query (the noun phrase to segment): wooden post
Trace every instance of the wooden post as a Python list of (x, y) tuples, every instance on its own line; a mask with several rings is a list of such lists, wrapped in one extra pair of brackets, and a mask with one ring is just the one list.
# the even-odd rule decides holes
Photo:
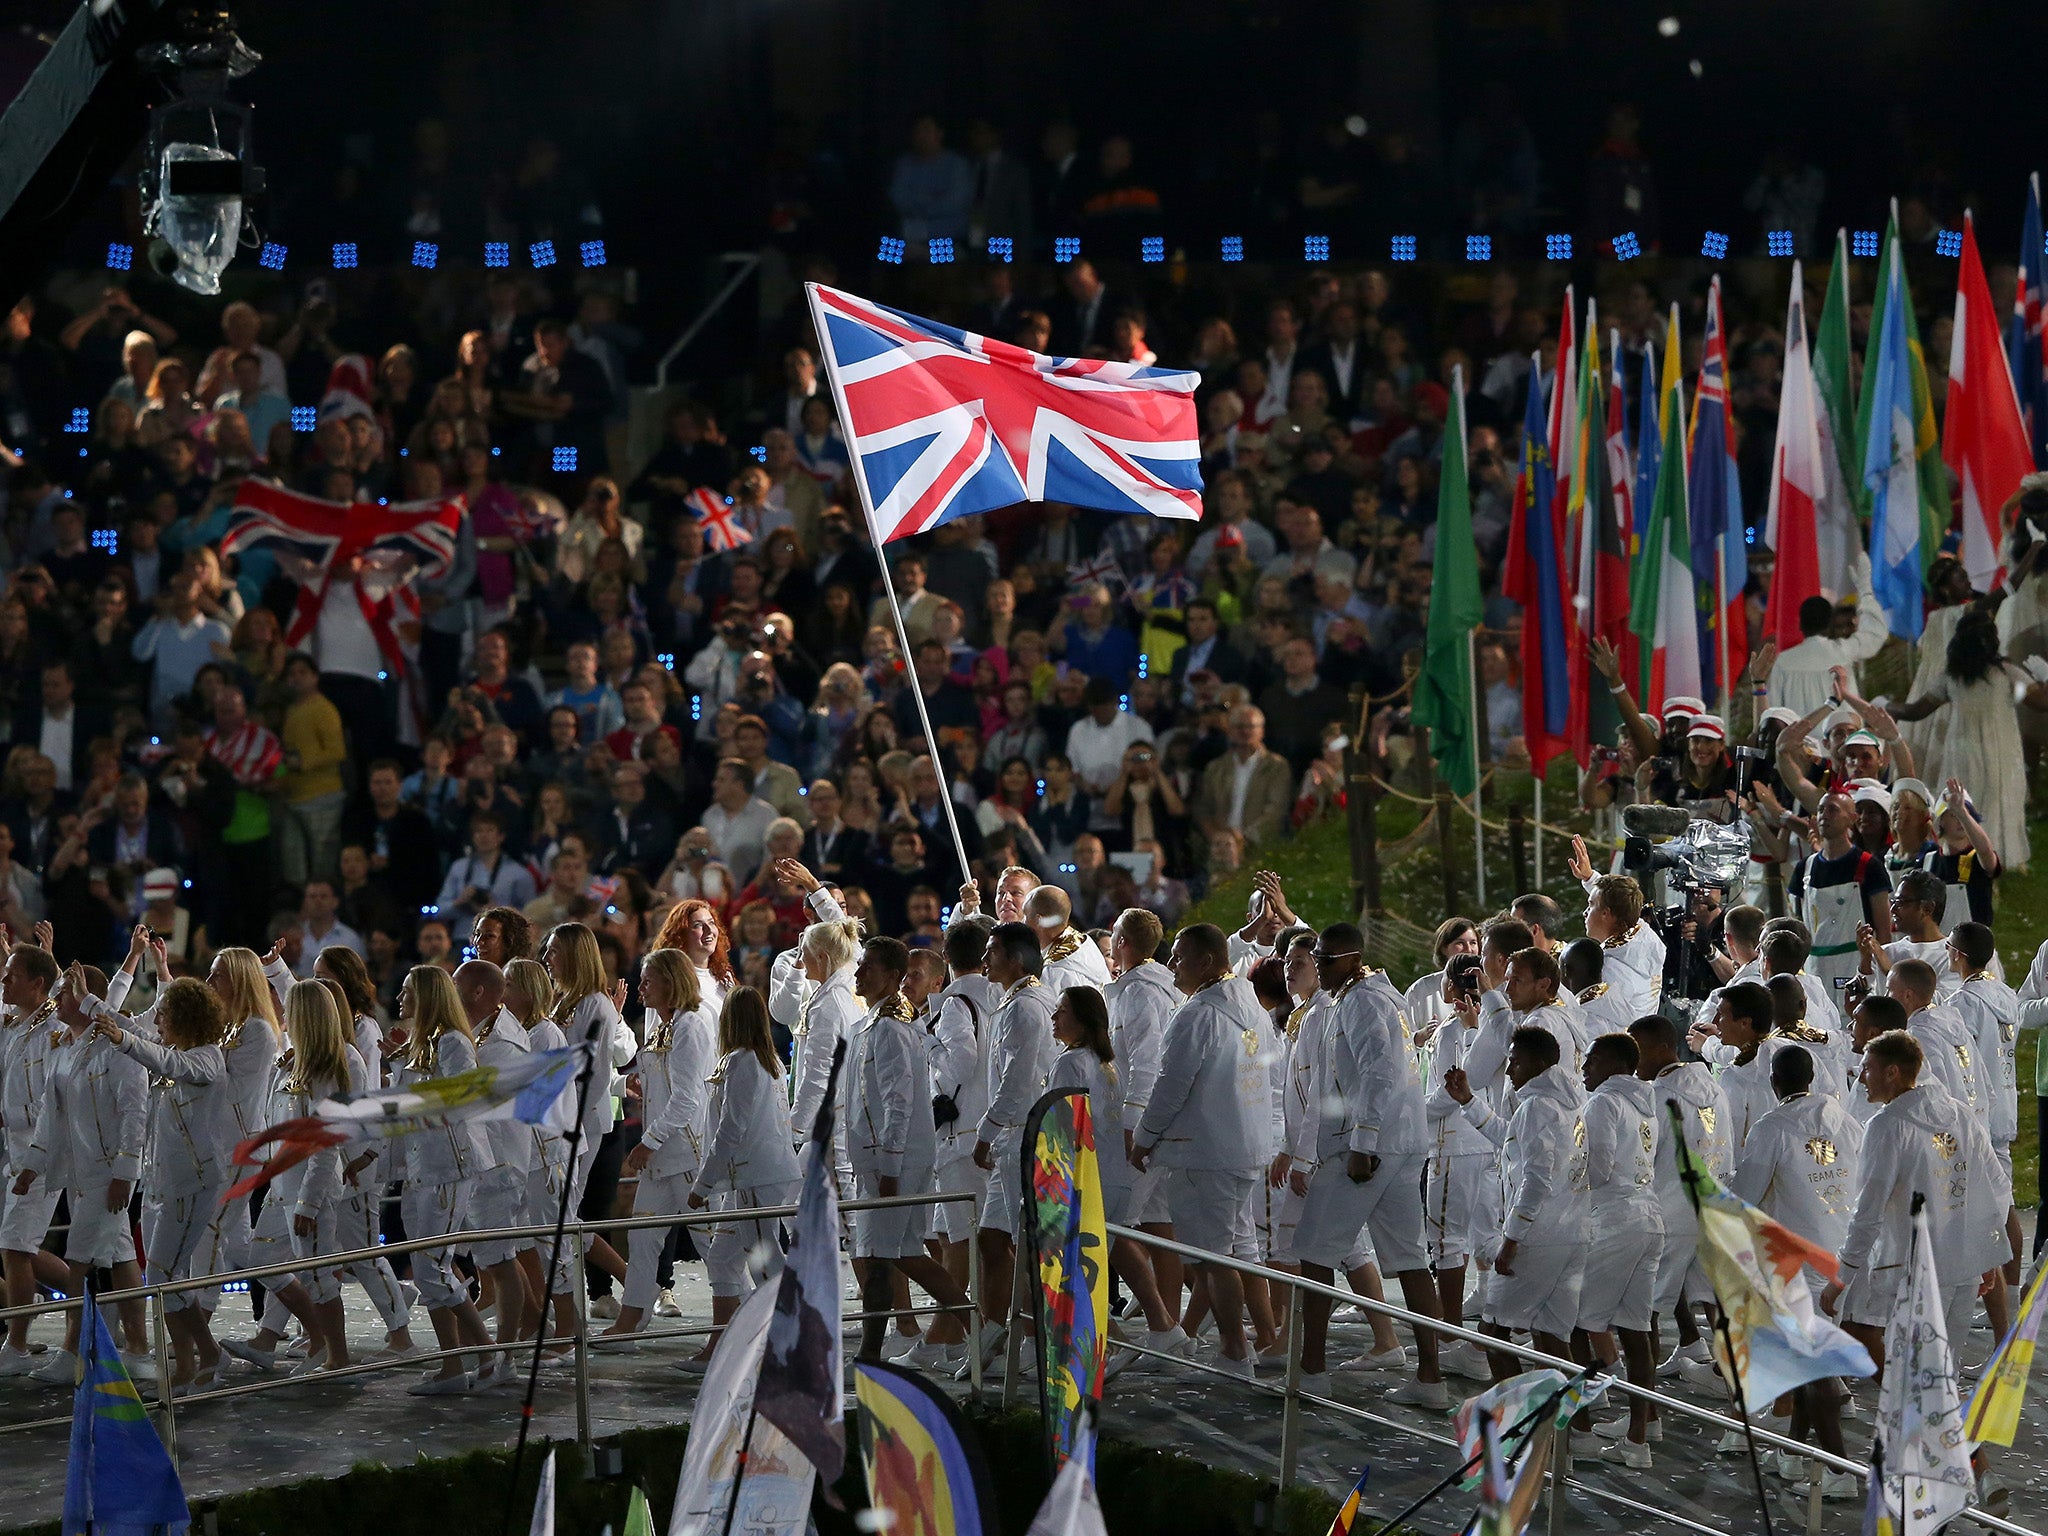
[(1528, 826), (1525, 813), (1518, 802), (1509, 807), (1508, 815), (1510, 876), (1514, 890), (1518, 893), (1532, 889), (1528, 876), (1527, 846)]
[(1354, 833), (1363, 843), (1363, 872), (1362, 912), (1376, 912), (1381, 909), (1381, 874), (1378, 844), (1378, 812), (1381, 795), (1379, 783), (1385, 765), (1368, 737), (1353, 746), (1352, 784), (1358, 822), (1354, 824)]
[(1354, 683), (1349, 694), (1351, 727), (1344, 755), (1347, 827), (1350, 843), (1352, 903), (1355, 916), (1363, 916), (1368, 909), (1369, 866), (1375, 861), (1376, 851), (1369, 849), (1370, 833), (1364, 788), (1370, 777), (1365, 768), (1365, 751), (1362, 739), (1367, 694), (1363, 684)]
[(1444, 892), (1444, 910), (1446, 915), (1458, 913), (1459, 903), (1453, 851), (1455, 846), (1454, 827), (1454, 799), (1447, 785), (1439, 782), (1435, 792), (1435, 813)]

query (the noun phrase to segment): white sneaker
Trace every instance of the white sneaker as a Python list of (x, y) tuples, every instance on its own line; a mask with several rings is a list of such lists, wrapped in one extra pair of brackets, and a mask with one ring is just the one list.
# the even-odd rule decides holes
[(1711, 1361), (1705, 1362), (1685, 1360), (1678, 1363), (1677, 1373), (1680, 1378), (1695, 1387), (1706, 1391), (1724, 1392), (1728, 1389), (1717, 1367)]
[(618, 1317), (620, 1310), (620, 1303), (614, 1295), (606, 1294), (591, 1299), (589, 1306), (589, 1315), (595, 1319), (614, 1320)]
[(37, 1357), (26, 1351), (18, 1351), (9, 1346), (0, 1345), (0, 1378), (31, 1376), (37, 1367)]
[(1842, 1502), (1860, 1500), (1865, 1496), (1861, 1480), (1851, 1473), (1828, 1469), (1823, 1472), (1821, 1485), (1822, 1499), (1828, 1502)]
[(266, 1374), (273, 1373), (278, 1369), (279, 1363), (275, 1348), (264, 1349), (247, 1340), (231, 1338), (223, 1338), (218, 1341), (221, 1348), (230, 1356), (249, 1365)]
[(1338, 1372), (1347, 1373), (1392, 1370), (1405, 1371), (1411, 1363), (1409, 1352), (1405, 1347), (1398, 1345), (1392, 1349), (1382, 1352), (1368, 1352), (1333, 1367)]
[(923, 1342), (921, 1334), (904, 1334), (892, 1331), (885, 1340), (881, 1352), (883, 1362), (894, 1363), (904, 1360), (914, 1352)]
[(1745, 1453), (1747, 1445), (1747, 1439), (1740, 1430), (1731, 1429), (1723, 1432), (1714, 1447), (1716, 1454), (1725, 1455), (1741, 1455)]
[(679, 1318), (684, 1314), (671, 1289), (664, 1288), (660, 1292), (653, 1310), (655, 1315), (668, 1318)]
[(120, 1357), (123, 1365), (132, 1381), (139, 1383), (145, 1382), (154, 1383), (158, 1376), (156, 1361), (153, 1353), (147, 1350), (134, 1352), (120, 1351)]
[(953, 1344), (934, 1343), (927, 1340), (917, 1340), (907, 1352), (900, 1357), (903, 1363), (911, 1368), (931, 1372), (949, 1371), (964, 1364), (966, 1359), (965, 1343)]
[(1387, 1394), (1387, 1401), (1415, 1406), (1439, 1412), (1447, 1411), (1450, 1406), (1448, 1391), (1442, 1382), (1427, 1383), (1411, 1378)]
[(1712, 1357), (1711, 1350), (1703, 1338), (1690, 1344), (1678, 1346), (1657, 1368), (1657, 1376), (1659, 1380), (1677, 1376), (1680, 1372), (1681, 1364), (1687, 1361), (1711, 1363)]
[[(1620, 1417), (1596, 1422), (1592, 1429), (1593, 1434), (1604, 1439), (1618, 1441), (1627, 1439), (1630, 1422), (1629, 1416), (1625, 1414)], [(1661, 1420), (1652, 1420), (1647, 1427), (1647, 1442), (1652, 1443), (1661, 1443), (1663, 1436), (1663, 1426)]]
[(51, 1351), (44, 1362), (28, 1373), (31, 1379), (49, 1385), (70, 1387), (76, 1384), (78, 1363), (76, 1355), (68, 1350), (57, 1349)]
[(1008, 1331), (1006, 1327), (999, 1326), (991, 1328), (984, 1326), (981, 1336), (983, 1363), (985, 1368), (1005, 1357), (1008, 1344)]
[(1624, 1439), (1609, 1444), (1603, 1448), (1599, 1460), (1625, 1466), (1635, 1470), (1649, 1470), (1654, 1462), (1649, 1444), (1640, 1444)]
[(1332, 1396), (1330, 1372), (1309, 1373), (1304, 1371), (1299, 1378), (1298, 1388), (1301, 1393), (1327, 1398)]
[(1487, 1382), (1493, 1380), (1489, 1357), (1483, 1349), (1461, 1339), (1440, 1349), (1440, 1360), (1443, 1371), (1466, 1379)]
[(1249, 1353), (1242, 1358), (1232, 1358), (1219, 1353), (1216, 1362), (1219, 1368), (1230, 1376), (1249, 1381), (1256, 1380), (1256, 1363)]
[(472, 1379), (466, 1372), (447, 1376), (427, 1375), (407, 1388), (408, 1395), (424, 1397), (466, 1395), (474, 1389)]
[(1183, 1358), (1187, 1358), (1194, 1342), (1176, 1322), (1168, 1330), (1156, 1332), (1147, 1329), (1143, 1341), (1147, 1348)]

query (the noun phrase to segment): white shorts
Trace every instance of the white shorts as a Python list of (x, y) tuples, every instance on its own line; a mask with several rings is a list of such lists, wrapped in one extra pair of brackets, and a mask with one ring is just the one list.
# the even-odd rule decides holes
[(1300, 1261), (1334, 1269), (1358, 1247), (1360, 1231), (1370, 1227), (1372, 1244), (1383, 1272), (1397, 1274), (1428, 1267), (1423, 1244), (1423, 1178), (1426, 1153), (1384, 1156), (1372, 1178), (1358, 1183), (1346, 1173), (1347, 1157), (1341, 1153), (1320, 1164), (1310, 1178), (1308, 1190), (1292, 1245)]
[[(462, 1230), (471, 1192), (471, 1180), (452, 1178), (431, 1185), (407, 1182), (400, 1205), (407, 1238), (414, 1240), (455, 1235)], [(470, 1299), (467, 1282), (456, 1269), (457, 1244), (451, 1243), (418, 1250), (411, 1254), (411, 1276), (419, 1292), (420, 1304), (430, 1310), (454, 1308)]]
[[(530, 1175), (518, 1170), (501, 1168), (484, 1175), (476, 1182), (463, 1220), (466, 1229), (478, 1232), (539, 1223), (529, 1212)], [(517, 1254), (535, 1245), (531, 1238), (476, 1242), (467, 1247), (472, 1261), (478, 1268), (488, 1268), (512, 1260)]]
[[(961, 1242), (973, 1238), (979, 1204), (978, 1200), (941, 1200), (933, 1205), (929, 1235), (947, 1242)], [(944, 1195), (979, 1195), (986, 1181), (986, 1175), (973, 1163), (970, 1155), (952, 1159), (938, 1166), (935, 1176), (937, 1193)]]
[(1467, 1262), (1486, 1237), (1499, 1230), (1497, 1205), (1498, 1183), (1495, 1158), (1490, 1154), (1468, 1153), (1430, 1158), (1424, 1209), (1424, 1235), (1431, 1263), (1438, 1268), (1454, 1268)]
[[(1129, 1216), (1133, 1188), (1129, 1182), (1110, 1183), (1105, 1182), (1100, 1189), (1106, 1225), (1131, 1226)], [(1112, 1235), (1110, 1242), (1116, 1241)]]
[(1155, 1161), (1142, 1173), (1134, 1172), (1131, 1196), (1127, 1210), (1127, 1226), (1170, 1225), (1171, 1215), (1167, 1197), (1168, 1169)]
[(1587, 1249), (1579, 1301), (1578, 1326), (1589, 1332), (1603, 1332), (1616, 1328), (1645, 1333), (1650, 1328), (1663, 1234), (1640, 1222), (1630, 1225), (1625, 1215), (1616, 1218), (1616, 1227), (1597, 1230)]
[(982, 1196), (976, 1218), (977, 1228), (1003, 1232), (1015, 1238), (1021, 1237), (1019, 1204), (1021, 1175), (1019, 1163), (1020, 1143), (1007, 1136), (990, 1147), (994, 1167), (983, 1174)]
[[(1270, 1261), (1277, 1264), (1297, 1265), (1300, 1261), (1297, 1244), (1299, 1221), (1306, 1197), (1294, 1192), (1291, 1176), (1279, 1189), (1268, 1189), (1267, 1196), (1271, 1217)], [(1303, 1169), (1304, 1175), (1311, 1170)]]
[[(899, 1259), (925, 1256), (924, 1239), (932, 1215), (929, 1205), (911, 1204), (877, 1209), (851, 1210), (854, 1256), (869, 1259)], [(900, 1194), (909, 1195), (930, 1192), (934, 1175), (928, 1167), (906, 1166), (898, 1180)], [(855, 1175), (857, 1197), (863, 1199), (880, 1198), (880, 1173), (863, 1171)]]
[[(1888, 1326), (1898, 1303), (1898, 1294), (1905, 1277), (1904, 1265), (1889, 1265), (1856, 1273), (1846, 1284), (1837, 1306), (1838, 1321), (1883, 1329)], [(1950, 1339), (1966, 1336), (1973, 1321), (1977, 1304), (1976, 1281), (1965, 1281), (1946, 1288), (1943, 1309)]]
[(1501, 1275), (1497, 1268), (1488, 1277), (1483, 1309), (1484, 1320), (1508, 1330), (1528, 1330), (1567, 1339), (1578, 1320), (1580, 1295), (1585, 1263), (1585, 1246), (1579, 1243), (1519, 1243), (1512, 1275)]
[(12, 1191), (18, 1172), (10, 1168), (5, 1175), (4, 1195), (0, 1195), (0, 1250), (33, 1253), (41, 1247), (52, 1223), (61, 1191), (52, 1188), (47, 1179), (39, 1176), (26, 1195), (15, 1196)]
[[(715, 1227), (695, 1229), (704, 1240), (706, 1272), (713, 1297), (738, 1298), (782, 1269), (781, 1218), (737, 1218), (722, 1221)], [(721, 1213), (795, 1205), (802, 1182), (790, 1181), (712, 1194), (711, 1205)]]
[(1250, 1219), (1251, 1199), (1259, 1182), (1258, 1170), (1245, 1171), (1173, 1168), (1166, 1185), (1175, 1241), (1209, 1252), (1249, 1260), (1254, 1256), (1256, 1242)]
[(1697, 1219), (1689, 1209), (1675, 1215), (1668, 1209), (1664, 1212), (1666, 1227), (1660, 1246), (1653, 1302), (1655, 1312), (1666, 1319), (1675, 1316), (1682, 1301), (1712, 1301), (1711, 1285), (1696, 1258), (1698, 1235)]
[[(160, 1283), (212, 1273), (215, 1233), (212, 1218), (225, 1185), (215, 1183), (188, 1194), (146, 1199), (143, 1214), (145, 1277), (150, 1283)], [(164, 1299), (167, 1312), (200, 1306), (201, 1291), (168, 1292)]]
[(114, 1210), (107, 1209), (108, 1181), (83, 1188), (71, 1188), (68, 1193), (70, 1223), (66, 1243), (66, 1259), (70, 1264), (98, 1268), (131, 1261), (135, 1258), (134, 1234), (127, 1201)]

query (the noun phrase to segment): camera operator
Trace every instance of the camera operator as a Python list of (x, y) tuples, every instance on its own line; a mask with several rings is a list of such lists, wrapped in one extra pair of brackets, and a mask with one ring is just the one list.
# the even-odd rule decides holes
[(1723, 954), (1726, 892), (1713, 884), (1702, 884), (1687, 891), (1684, 904), (1652, 916), (1663, 931), (1667, 946), (1662, 986), (1664, 998), (1706, 999), (1723, 981), (1713, 961)]
[[(1649, 779), (1647, 799), (1657, 803), (1683, 807), (1697, 816), (1727, 824), (1735, 818), (1736, 763), (1727, 750), (1727, 731), (1719, 719), (1703, 714), (1692, 718), (1685, 728), (1679, 755), (1657, 757), (1644, 766)], [(1664, 740), (1669, 743), (1674, 732), (1667, 727)]]

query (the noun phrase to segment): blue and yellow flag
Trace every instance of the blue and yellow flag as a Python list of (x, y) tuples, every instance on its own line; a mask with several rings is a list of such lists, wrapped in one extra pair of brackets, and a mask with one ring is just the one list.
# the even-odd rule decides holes
[(63, 1536), (180, 1536), (189, 1529), (190, 1515), (177, 1471), (124, 1367), (89, 1286), (80, 1333), (79, 1366), (62, 1523)]
[(916, 1372), (886, 1364), (859, 1362), (855, 1368), (855, 1388), (859, 1406), (860, 1440), (871, 1509), (889, 1512), (888, 1530), (895, 1536), (995, 1536), (998, 1530), (991, 1478), (951, 1399)]
[(1973, 1444), (2013, 1445), (2043, 1319), (2043, 1281), (2048, 1278), (2048, 1265), (2037, 1268), (2025, 1295), (2017, 1321), (1986, 1364), (1964, 1419), (1964, 1433)]

